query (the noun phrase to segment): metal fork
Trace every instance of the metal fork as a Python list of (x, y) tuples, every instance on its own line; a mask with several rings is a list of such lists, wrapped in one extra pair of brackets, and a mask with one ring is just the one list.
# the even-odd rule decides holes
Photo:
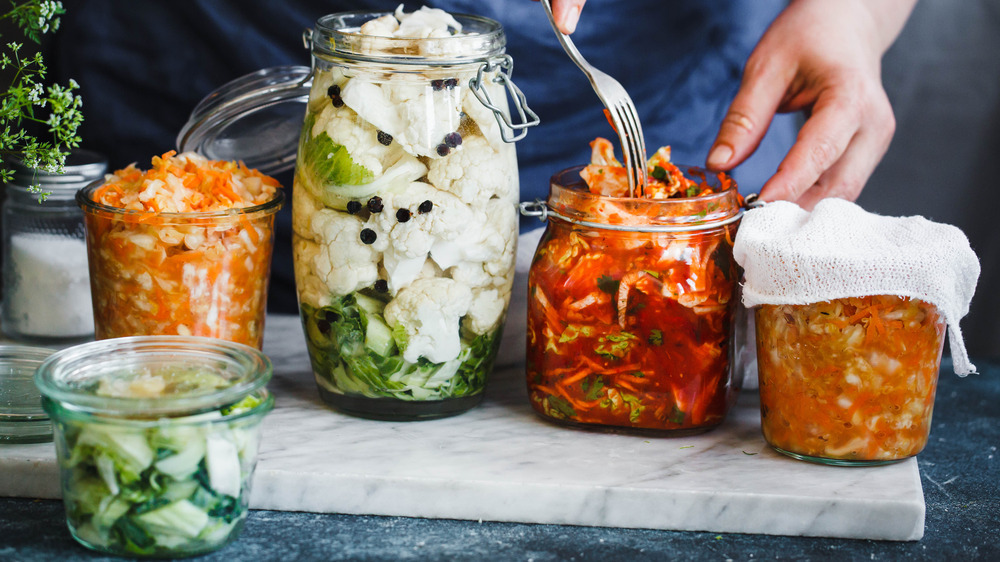
[(630, 191), (633, 197), (642, 197), (647, 180), (646, 173), (646, 152), (643, 134), (635, 106), (625, 89), (617, 80), (588, 63), (575, 46), (571, 39), (557, 28), (552, 11), (550, 0), (541, 0), (553, 30), (562, 46), (573, 61), (586, 75), (597, 95), (609, 111), (612, 122), (622, 144)]

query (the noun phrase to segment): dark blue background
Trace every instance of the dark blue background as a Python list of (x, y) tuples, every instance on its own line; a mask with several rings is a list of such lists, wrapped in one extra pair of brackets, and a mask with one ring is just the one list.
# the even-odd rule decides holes
[[(309, 64), (309, 52), (302, 46), (301, 33), (320, 16), (342, 10), (394, 10), (397, 1), (344, 1), (202, 0), (192, 1), (68, 0), (60, 31), (54, 36), (49, 65), (60, 83), (72, 77), (81, 85), (86, 119), (82, 128), (83, 146), (106, 154), (114, 170), (133, 162), (148, 168), (150, 158), (175, 147), (175, 138), (197, 102), (212, 90), (237, 77), (272, 65)], [(573, 39), (591, 62), (619, 79), (636, 101), (650, 151), (669, 143), (676, 162), (702, 165), (738, 83), (746, 57), (784, 2), (780, 0), (589, 0)], [(558, 170), (588, 162), (590, 139), (614, 135), (587, 80), (562, 51), (539, 3), (528, 0), (445, 0), (426, 4), (458, 13), (475, 13), (496, 19), (504, 25), (515, 69), (513, 77), (543, 122), (518, 143), (522, 200), (546, 196), (549, 177)], [(755, 157), (734, 174), (744, 192), (759, 190), (795, 137), (791, 116), (781, 116)], [(290, 213), (287, 208), (280, 214), (269, 304), (270, 310), (288, 312), (296, 310), (290, 251)], [(534, 219), (523, 223), (526, 228), (539, 225)], [(290, 174), (279, 178), (290, 188)], [(407, 11), (421, 4), (407, 3)]]

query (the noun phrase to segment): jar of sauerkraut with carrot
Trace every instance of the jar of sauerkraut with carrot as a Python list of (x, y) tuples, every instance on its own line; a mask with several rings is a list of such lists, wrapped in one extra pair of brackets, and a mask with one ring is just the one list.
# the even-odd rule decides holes
[(172, 151), (152, 159), (152, 167), (144, 172), (133, 164), (78, 192), (76, 201), (84, 209), (96, 339), (144, 335), (173, 335), (214, 337), (261, 348), (272, 251), (275, 215), (284, 200), (277, 181), (239, 163), (209, 160), (192, 152), (177, 154)]
[(744, 304), (755, 309), (762, 434), (772, 448), (794, 458), (831, 465), (868, 466), (895, 462), (917, 455), (927, 445), (946, 330), (950, 327), (951, 351), (956, 373), (973, 372), (956, 323), (967, 312), (979, 270), (978, 261), (960, 230), (916, 217), (885, 217), (872, 214), (845, 200), (827, 199), (808, 212), (788, 202), (771, 203), (746, 213), (733, 255), (745, 269)]
[(648, 162), (649, 182), (642, 197), (630, 197), (625, 169), (614, 157), (611, 143), (603, 138), (593, 141), (592, 164), (560, 172), (552, 178), (548, 204), (522, 205), (523, 213), (546, 216), (548, 223), (529, 271), (526, 380), (532, 407), (544, 418), (572, 425), (621, 427), (679, 434), (704, 431), (721, 423), (736, 399), (739, 381), (734, 380), (733, 338), (739, 274), (731, 253), (743, 202), (729, 176), (671, 164), (667, 147), (657, 152)]
[(935, 307), (921, 300), (889, 295), (837, 299), (804, 305), (760, 305), (756, 310), (757, 354), (763, 436), (778, 451), (808, 460), (819, 459), (828, 464), (878, 464), (914, 456), (924, 448), (929, 434), (938, 374), (945, 335), (945, 320)]

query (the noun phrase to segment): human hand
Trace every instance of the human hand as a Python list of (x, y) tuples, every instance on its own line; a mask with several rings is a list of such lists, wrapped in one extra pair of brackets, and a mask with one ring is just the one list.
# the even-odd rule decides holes
[(554, 19), (559, 30), (566, 35), (570, 35), (575, 31), (581, 12), (586, 0), (550, 0)]
[(880, 58), (898, 34), (916, 0), (793, 0), (771, 25), (749, 57), (739, 90), (730, 106), (706, 163), (709, 169), (728, 171), (743, 161), (757, 148), (775, 113), (805, 110), (808, 116), (792, 148), (759, 193), (763, 201), (790, 200), (809, 210), (822, 198), (834, 196), (854, 201), (888, 148), (895, 129), (895, 118), (880, 79)]

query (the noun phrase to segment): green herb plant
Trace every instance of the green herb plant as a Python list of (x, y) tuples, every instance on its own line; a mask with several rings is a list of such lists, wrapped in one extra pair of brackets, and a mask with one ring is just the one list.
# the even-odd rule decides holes
[[(66, 86), (55, 84), (42, 86), (47, 71), (41, 53), (22, 56), (23, 44), (9, 41), (0, 55), (0, 70), (12, 77), (0, 103), (0, 155), (4, 163), (0, 165), (0, 178), (5, 183), (12, 181), (13, 173), (7, 164), (11, 158), (19, 159), (27, 168), (56, 174), (62, 172), (69, 149), (79, 146), (80, 140), (77, 130), (83, 120), (81, 97), (74, 92), (80, 87), (72, 78)], [(12, 21), (29, 40), (39, 43), (42, 35), (57, 30), (60, 22), (59, 16), (65, 13), (62, 2), (49, 0), (13, 0), (9, 10), (0, 16), (0, 21)], [(51, 138), (39, 138), (29, 131), (30, 123), (46, 129)], [(48, 195), (36, 184), (29, 187), (30, 192), (37, 194), (40, 204)]]

